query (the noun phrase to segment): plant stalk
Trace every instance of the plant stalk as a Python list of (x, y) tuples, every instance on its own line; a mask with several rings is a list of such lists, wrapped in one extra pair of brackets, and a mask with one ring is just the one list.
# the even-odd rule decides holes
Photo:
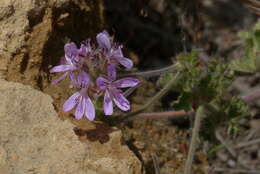
[(159, 76), (159, 75), (169, 72), (177, 72), (178, 63), (171, 65), (170, 66), (155, 70), (146, 71), (142, 72), (137, 72), (127, 73), (119, 75), (121, 77), (135, 76), (148, 78), (149, 77)]
[(175, 117), (188, 115), (189, 113), (184, 110), (180, 110), (178, 111), (172, 111), (162, 112), (146, 113), (142, 113), (135, 116), (139, 118), (150, 119), (160, 119), (171, 118)]
[(161, 90), (145, 104), (142, 108), (125, 115), (121, 121), (126, 120), (137, 115), (138, 114), (143, 112), (153, 104), (157, 101), (161, 99), (172, 87), (174, 85), (179, 74), (180, 73), (177, 73)]
[(199, 107), (196, 112), (195, 119), (195, 121), (194, 126), (192, 132), (192, 136), (189, 148), (188, 156), (186, 161), (184, 170), (184, 174), (191, 174), (192, 169), (192, 165), (194, 157), (197, 144), (197, 137), (198, 139), (200, 129), (201, 121), (205, 113), (204, 110), (204, 106), (199, 106)]

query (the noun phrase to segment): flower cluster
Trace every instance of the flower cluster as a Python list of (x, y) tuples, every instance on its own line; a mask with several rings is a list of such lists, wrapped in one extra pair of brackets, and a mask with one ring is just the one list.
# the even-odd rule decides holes
[(61, 76), (53, 80), (51, 84), (56, 84), (68, 76), (70, 79), (73, 86), (79, 90), (67, 99), (63, 106), (63, 111), (67, 112), (76, 107), (74, 115), (76, 119), (81, 119), (84, 115), (90, 120), (94, 120), (95, 116), (95, 107), (92, 101), (97, 101), (100, 96), (104, 96), (103, 101), (103, 108), (105, 115), (113, 115), (113, 103), (120, 109), (127, 112), (130, 108), (130, 104), (123, 94), (122, 88), (134, 87), (139, 84), (139, 80), (134, 78), (128, 77), (120, 79), (117, 79), (117, 70), (121, 65), (127, 69), (131, 69), (133, 65), (131, 60), (123, 56), (122, 50), (123, 46), (113, 42), (107, 32), (104, 31), (96, 35), (97, 44), (91, 43), (90, 39), (82, 42), (79, 50), (74, 42), (68, 43), (64, 46), (65, 55), (61, 60), (60, 65), (53, 67), (50, 71), (51, 73), (64, 72)]

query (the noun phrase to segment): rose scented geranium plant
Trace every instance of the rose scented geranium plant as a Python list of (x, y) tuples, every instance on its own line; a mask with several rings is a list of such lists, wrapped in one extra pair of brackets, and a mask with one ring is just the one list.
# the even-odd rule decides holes
[[(215, 133), (220, 125), (226, 122), (230, 133), (235, 133), (238, 129), (240, 119), (250, 114), (248, 105), (260, 97), (260, 89), (248, 93), (243, 96), (234, 96), (230, 94), (230, 86), (237, 75), (246, 75), (253, 74), (260, 71), (259, 47), (260, 43), (259, 23), (251, 30), (241, 34), (244, 38), (246, 46), (244, 59), (233, 60), (230, 62), (223, 62), (219, 59), (214, 60), (212, 59), (206, 61), (201, 58), (199, 52), (194, 50), (189, 53), (182, 53), (176, 56), (174, 64), (160, 69), (141, 72), (133, 72), (125, 76), (137, 76), (145, 78), (156, 76), (160, 76), (155, 86), (162, 88), (157, 92), (138, 109), (125, 115), (119, 119), (120, 123), (128, 120), (132, 118), (173, 118), (177, 119), (181, 116), (189, 116), (192, 120), (194, 117), (194, 124), (188, 154), (183, 173), (188, 174), (192, 173), (193, 161), (198, 138), (200, 134), (206, 139), (211, 140), (215, 140)], [(58, 78), (53, 80), (53, 84), (57, 83), (68, 76), (73, 86), (78, 89), (63, 105), (63, 111), (67, 112), (75, 108), (75, 118), (80, 119), (84, 116), (90, 120), (94, 120), (96, 115), (95, 112), (99, 107), (99, 99), (103, 97), (103, 110), (105, 115), (113, 115), (113, 103), (122, 111), (126, 111), (130, 110), (130, 102), (126, 99), (126, 95), (133, 90), (135, 86), (139, 84), (139, 80), (131, 77), (117, 78), (117, 71), (120, 66), (130, 70), (133, 66), (133, 62), (129, 59), (123, 56), (122, 50), (123, 46), (113, 42), (106, 31), (104, 31), (96, 35), (96, 45), (89, 40), (83, 41), (79, 49), (74, 43), (67, 43), (64, 47), (65, 55), (62, 57), (60, 65), (53, 67), (49, 72), (64, 72), (64, 74)], [(170, 111), (166, 111), (149, 113), (143, 113), (163, 97), (170, 92), (179, 93), (177, 100), (173, 99), (168, 101), (170, 105)], [(124, 93), (123, 88), (132, 88)]]
[(113, 115), (113, 101), (119, 109), (126, 111), (130, 110), (130, 103), (123, 94), (122, 88), (126, 88), (133, 87), (139, 84), (139, 80), (134, 78), (128, 77), (117, 79), (117, 70), (121, 65), (127, 69), (131, 69), (133, 66), (133, 62), (129, 59), (123, 56), (122, 50), (123, 46), (113, 42), (107, 32), (104, 31), (96, 35), (97, 44), (92, 43), (90, 39), (82, 42), (79, 50), (74, 42), (68, 43), (64, 46), (65, 55), (62, 57), (60, 65), (53, 67), (50, 71), (51, 73), (64, 72), (64, 74), (52, 81), (52, 84), (56, 84), (68, 76), (70, 79), (73, 86), (79, 90), (66, 100), (63, 106), (63, 111), (67, 112), (75, 108), (75, 112), (74, 114), (76, 119), (80, 119), (84, 116), (91, 121), (95, 119), (95, 105), (93, 101), (97, 101), (100, 97), (103, 97), (103, 109), (105, 115)]

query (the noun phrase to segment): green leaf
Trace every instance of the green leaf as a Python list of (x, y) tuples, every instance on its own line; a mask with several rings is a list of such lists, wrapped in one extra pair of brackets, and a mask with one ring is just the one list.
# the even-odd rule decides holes
[(187, 93), (183, 93), (178, 97), (177, 101), (172, 102), (171, 104), (175, 110), (182, 110), (182, 109), (188, 112), (191, 111), (193, 111), (192, 106), (192, 94)]
[(254, 57), (252, 56), (248, 56), (250, 57), (246, 58), (238, 60), (238, 59), (231, 62), (230, 64), (230, 68), (233, 70), (243, 74), (252, 74), (256, 72), (256, 61)]
[(260, 52), (259, 54), (260, 48), (260, 19), (257, 24), (251, 29), (247, 30), (249, 31), (244, 31), (239, 33), (241, 39), (244, 41), (245, 45), (244, 55), (242, 58), (231, 61), (230, 66), (231, 69), (239, 73), (251, 74), (256, 72), (260, 72)]
[(221, 144), (216, 146), (215, 146), (208, 150), (208, 154), (212, 154), (220, 150), (225, 148), (225, 146)]

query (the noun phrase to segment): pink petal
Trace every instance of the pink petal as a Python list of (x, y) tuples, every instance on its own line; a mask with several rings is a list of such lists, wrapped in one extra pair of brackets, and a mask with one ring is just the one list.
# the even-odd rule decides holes
[(73, 42), (65, 44), (64, 48), (65, 54), (66, 56), (67, 54), (70, 58), (72, 54), (73, 55), (77, 55), (78, 50), (76, 44)]
[(112, 115), (113, 113), (113, 105), (111, 97), (108, 91), (106, 90), (104, 97), (103, 106), (103, 108), (105, 115)]
[(107, 88), (109, 81), (106, 79), (102, 77), (98, 77), (96, 81), (97, 86), (99, 89), (100, 90), (105, 90)]
[(96, 36), (96, 39), (98, 43), (99, 47), (104, 48), (102, 49), (107, 49), (107, 50), (111, 49), (111, 44), (110, 42), (108, 33), (105, 31), (104, 31), (100, 33)]
[(128, 78), (124, 78), (116, 81), (111, 84), (114, 86), (120, 88), (134, 87), (135, 86), (140, 82), (138, 79), (127, 77)]
[(90, 98), (89, 97), (87, 98), (86, 99), (85, 114), (86, 117), (91, 121), (93, 121), (95, 117), (95, 108)]
[(112, 81), (116, 79), (116, 65), (111, 64), (107, 66), (108, 75), (108, 79)]
[(90, 79), (89, 75), (85, 72), (84, 73), (83, 71), (79, 73), (77, 80), (77, 85), (82, 88), (85, 88), (89, 86), (90, 84)]
[(85, 57), (86, 56), (92, 52), (92, 49), (90, 44), (90, 40), (85, 40), (87, 41), (83, 41), (81, 45), (79, 51), (78, 49), (78, 54), (81, 56)]
[(63, 106), (63, 111), (66, 112), (70, 110), (75, 107), (75, 106), (78, 102), (78, 100), (77, 100), (80, 95), (80, 94), (81, 93), (77, 92), (75, 93), (71, 96), (70, 96), (68, 100), (66, 100)]
[(79, 55), (84, 57), (85, 55), (86, 57), (89, 52), (88, 48), (85, 46), (87, 45), (81, 44), (80, 49), (78, 51)]
[(76, 73), (70, 72), (69, 76), (70, 76), (71, 83), (76, 86), (77, 82), (77, 76), (74, 74)]
[(68, 72), (65, 72), (64, 74), (59, 77), (52, 80), (51, 84), (54, 85), (56, 84), (65, 78), (66, 78), (66, 77), (68, 74)]
[(129, 59), (124, 57), (116, 57), (116, 58), (120, 64), (124, 66), (125, 68), (130, 69), (133, 67), (133, 63), (132, 60)]
[(84, 97), (80, 96), (79, 102), (76, 109), (75, 114), (74, 114), (76, 119), (78, 119), (78, 120), (82, 118), (85, 111), (85, 101), (86, 101)]
[(50, 71), (51, 73), (58, 72), (62, 72), (70, 70), (75, 70), (76, 68), (74, 66), (70, 65), (60, 65), (53, 67)]
[(130, 104), (128, 100), (122, 95), (123, 94), (117, 91), (111, 91), (113, 94), (113, 100), (117, 106), (117, 108), (118, 106), (121, 110), (126, 111), (130, 109)]

